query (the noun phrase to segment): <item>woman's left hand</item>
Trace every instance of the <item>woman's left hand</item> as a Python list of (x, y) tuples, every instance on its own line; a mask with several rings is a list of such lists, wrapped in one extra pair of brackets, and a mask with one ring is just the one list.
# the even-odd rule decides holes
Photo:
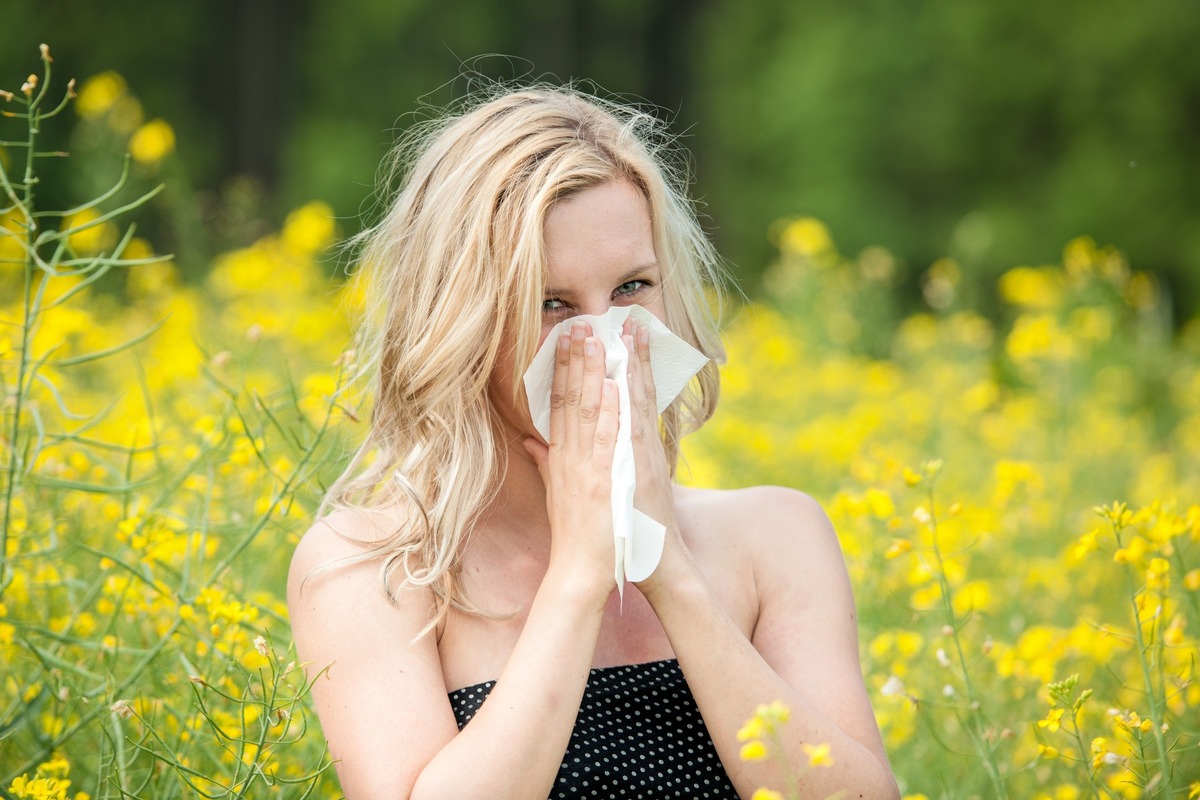
[(634, 507), (666, 527), (663, 556), (657, 569), (645, 580), (637, 584), (644, 595), (676, 579), (675, 574), (695, 571), (695, 566), (682, 540), (677, 521), (672, 483), (659, 428), (656, 395), (650, 357), (649, 329), (628, 317), (623, 328), (623, 340), (629, 352), (629, 391), (631, 430), (636, 478)]

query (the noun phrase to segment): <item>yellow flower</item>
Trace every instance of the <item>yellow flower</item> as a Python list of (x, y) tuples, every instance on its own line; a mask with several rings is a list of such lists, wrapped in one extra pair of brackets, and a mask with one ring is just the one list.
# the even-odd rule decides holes
[(1010, 357), (1016, 362), (1021, 363), (1034, 359), (1048, 359), (1054, 361), (1065, 361), (1074, 358), (1077, 354), (1076, 342), (1061, 328), (1052, 315), (1026, 313), (1018, 317), (1007, 339), (1005, 348)]
[(760, 738), (765, 735), (766, 731), (761, 719), (756, 716), (747, 721), (737, 733), (737, 740), (744, 742)]
[(1039, 745), (1039, 758), (1049, 760), (1058, 758), (1059, 752), (1055, 747), (1047, 745)]
[(830, 766), (835, 762), (830, 754), (830, 748), (829, 744), (825, 743), (817, 745), (812, 745), (808, 743), (803, 743), (802, 747), (809, 759), (810, 765), (815, 767), (822, 766)]
[(757, 789), (750, 799), (752, 800), (785, 800), (784, 795), (779, 792), (764, 787)]
[(1037, 269), (1028, 267), (1017, 267), (1003, 274), (999, 281), (999, 291), (1004, 300), (1013, 305), (1042, 310), (1054, 308), (1061, 302), (1061, 290), (1058, 271), (1052, 268)]
[(777, 700), (765, 705), (759, 705), (755, 713), (760, 717), (771, 722), (782, 724), (787, 722), (790, 716), (790, 710), (788, 706)]
[(885, 491), (877, 489), (868, 489), (865, 496), (866, 503), (872, 514), (878, 519), (883, 520), (888, 518), (895, 514), (895, 507), (890, 494)]
[(1049, 710), (1046, 718), (1037, 722), (1038, 727), (1044, 728), (1051, 732), (1055, 732), (1059, 730), (1061, 723), (1061, 718), (1064, 712), (1063, 708), (1054, 708)]
[(1183, 580), (1184, 586), (1190, 591), (1195, 591), (1200, 590), (1200, 569), (1193, 569), (1186, 574)]
[(321, 251), (331, 243), (336, 235), (333, 209), (323, 202), (311, 202), (289, 213), (280, 237), (287, 248), (295, 252), (305, 255), (314, 255)]
[(761, 740), (753, 740), (743, 745), (740, 752), (740, 758), (744, 761), (756, 761), (764, 759), (768, 754), (766, 746)]
[(79, 90), (75, 105), (78, 114), (86, 119), (94, 119), (106, 113), (126, 90), (126, 84), (123, 78), (116, 72), (108, 71), (92, 77), (85, 81)]
[[(117, 227), (111, 222), (106, 221), (68, 235), (68, 243), (78, 253), (90, 254), (109, 249), (115, 245), (117, 240)], [(82, 228), (93, 223), (101, 217), (100, 213), (94, 209), (86, 209), (68, 217), (63, 224), (62, 230), (66, 231), (75, 228)]]
[(1170, 566), (1166, 559), (1160, 557), (1156, 557), (1151, 560), (1147, 570), (1146, 586), (1148, 590), (1153, 591), (1162, 592), (1169, 588), (1170, 582), (1169, 574), (1170, 570)]
[(175, 143), (175, 136), (172, 128), (167, 122), (161, 119), (155, 119), (143, 125), (136, 130), (129, 142), (130, 153), (136, 162), (146, 166), (155, 166), (167, 155), (173, 151)]
[(784, 229), (780, 237), (780, 247), (786, 253), (810, 258), (826, 254), (833, 249), (833, 243), (828, 229), (825, 224), (814, 218), (804, 217), (790, 222)]

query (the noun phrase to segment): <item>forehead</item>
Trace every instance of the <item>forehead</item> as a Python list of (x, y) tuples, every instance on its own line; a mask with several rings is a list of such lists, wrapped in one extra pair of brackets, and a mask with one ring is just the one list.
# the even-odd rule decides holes
[(627, 180), (614, 180), (580, 191), (558, 201), (547, 216), (544, 228), (544, 237), (547, 260), (548, 282), (552, 286), (565, 281), (575, 282), (597, 274), (604, 277), (625, 273), (636, 267), (653, 266), (656, 260), (649, 204), (640, 190)]

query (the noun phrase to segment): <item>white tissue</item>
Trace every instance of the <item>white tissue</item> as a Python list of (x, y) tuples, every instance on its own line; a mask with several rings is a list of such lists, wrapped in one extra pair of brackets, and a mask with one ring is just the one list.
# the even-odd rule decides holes
[(677, 337), (655, 316), (639, 306), (614, 306), (603, 316), (582, 315), (560, 322), (547, 336), (524, 376), (524, 381), (533, 423), (545, 440), (550, 439), (550, 394), (555, 366), (555, 351), (559, 337), (576, 321), (586, 321), (591, 327), (593, 336), (604, 345), (606, 357), (606, 376), (617, 383), (619, 405), (618, 432), (612, 472), (612, 509), (615, 543), (614, 576), (622, 597), (625, 580), (640, 581), (650, 576), (661, 560), (666, 527), (632, 506), (636, 480), (631, 432), (628, 377), (629, 353), (621, 337), (623, 323), (628, 316), (648, 328), (652, 368), (658, 414), (664, 411), (709, 359)]

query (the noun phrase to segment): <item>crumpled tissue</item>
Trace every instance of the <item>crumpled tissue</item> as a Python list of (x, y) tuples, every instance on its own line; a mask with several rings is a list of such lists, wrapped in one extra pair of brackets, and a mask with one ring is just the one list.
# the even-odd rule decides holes
[(635, 306), (612, 306), (604, 316), (582, 315), (560, 322), (549, 334), (523, 377), (533, 423), (546, 442), (550, 437), (550, 394), (555, 364), (555, 351), (559, 337), (577, 321), (587, 322), (605, 350), (606, 377), (616, 381), (619, 403), (619, 425), (612, 472), (612, 509), (615, 543), (614, 577), (622, 596), (625, 580), (640, 581), (650, 576), (660, 561), (664, 544), (665, 526), (633, 507), (636, 478), (631, 430), (628, 374), (629, 352), (620, 336), (627, 316), (648, 327), (652, 368), (658, 414), (662, 413), (709, 359), (675, 335), (648, 310)]

